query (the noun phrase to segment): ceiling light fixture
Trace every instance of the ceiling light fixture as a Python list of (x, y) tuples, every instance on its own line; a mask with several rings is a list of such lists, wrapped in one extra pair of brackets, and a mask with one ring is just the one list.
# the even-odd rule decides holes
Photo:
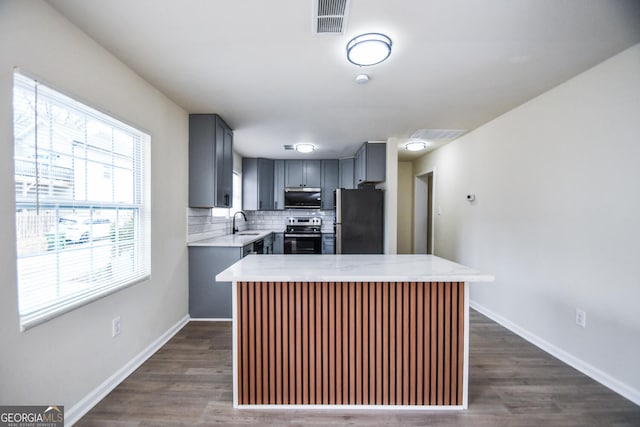
[(428, 145), (429, 144), (425, 141), (413, 140), (415, 141), (410, 141), (406, 143), (404, 147), (408, 151), (420, 151), (426, 149)]
[(295, 150), (301, 153), (309, 153), (313, 152), (316, 148), (314, 144), (308, 143), (298, 143), (300, 144), (295, 144)]
[(347, 58), (349, 62), (359, 66), (368, 66), (377, 64), (382, 62), (388, 58), (391, 52), (392, 40), (387, 36), (380, 33), (367, 33), (358, 36), (350, 40), (347, 45)]

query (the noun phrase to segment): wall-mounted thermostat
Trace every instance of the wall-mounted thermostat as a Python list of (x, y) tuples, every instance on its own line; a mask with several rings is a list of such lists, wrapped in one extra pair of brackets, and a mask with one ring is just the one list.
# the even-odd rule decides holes
[(475, 194), (468, 194), (466, 197), (467, 201), (474, 201), (475, 199)]

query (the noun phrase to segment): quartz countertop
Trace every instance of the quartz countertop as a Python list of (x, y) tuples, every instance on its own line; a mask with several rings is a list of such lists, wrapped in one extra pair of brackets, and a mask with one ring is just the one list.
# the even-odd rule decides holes
[(276, 232), (281, 232), (283, 231), (265, 230), (245, 230), (237, 233), (190, 242), (186, 246), (192, 247), (197, 246), (220, 247), (242, 247), (264, 238), (270, 234)]
[(465, 282), (489, 282), (495, 280), (493, 275), (483, 273), (478, 270), (431, 255), (249, 255), (215, 276), (217, 281), (278, 281), (282, 282), (301, 281), (332, 282), (342, 281), (346, 282), (361, 281), (396, 281)]

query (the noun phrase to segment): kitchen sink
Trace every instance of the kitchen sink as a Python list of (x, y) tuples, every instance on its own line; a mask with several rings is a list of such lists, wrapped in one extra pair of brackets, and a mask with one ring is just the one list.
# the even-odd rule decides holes
[(242, 236), (250, 236), (262, 234), (258, 232), (239, 232), (241, 233), (237, 233), (237, 235)]

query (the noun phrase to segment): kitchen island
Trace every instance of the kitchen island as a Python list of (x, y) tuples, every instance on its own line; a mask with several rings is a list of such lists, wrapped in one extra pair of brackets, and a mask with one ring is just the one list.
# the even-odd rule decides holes
[(467, 407), (468, 369), (468, 332), (469, 282), (493, 281), (492, 276), (432, 255), (250, 255), (217, 275), (216, 280), (232, 282), (233, 314), (233, 407), (300, 407), (416, 409), (448, 408), (463, 409)]

